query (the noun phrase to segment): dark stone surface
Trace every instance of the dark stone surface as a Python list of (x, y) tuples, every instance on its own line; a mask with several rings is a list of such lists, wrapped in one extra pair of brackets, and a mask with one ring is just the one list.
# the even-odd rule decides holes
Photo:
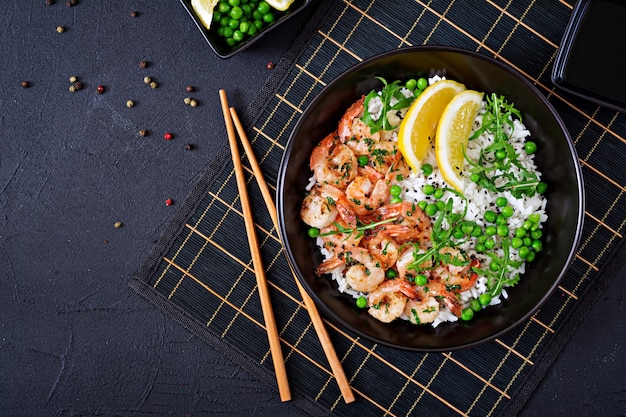
[[(210, 159), (211, 150), (226, 143), (222, 118), (217, 90), (226, 88), (231, 105), (244, 110), (270, 75), (267, 62), (278, 62), (307, 16), (294, 19), (240, 55), (225, 61), (214, 55), (179, 2), (120, 1), (80, 2), (73, 8), (58, 0), (50, 7), (42, 0), (35, 2), (4, 2), (0, 30), (0, 323), (0, 416), (26, 416), (273, 415), (304, 415), (294, 402), (280, 403), (277, 392), (219, 354), (129, 289), (128, 283), (175, 212), (177, 203), (187, 196)], [(626, 270), (622, 269), (559, 357), (521, 415), (592, 415), (623, 416), (626, 411), (624, 304)], [(77, 76), (85, 88), (71, 94), (69, 76)], [(200, 105), (193, 109), (182, 102), (187, 95), (199, 99)], [(144, 76), (150, 76), (160, 85), (154, 90), (143, 83)], [(163, 133), (172, 132), (174, 140), (164, 141)], [(194, 93), (185, 92), (187, 84), (197, 87)], [(147, 137), (138, 136), (141, 128), (150, 131)], [(96, 94), (97, 85), (105, 86), (104, 94)], [(148, 60), (148, 68), (140, 68), (139, 61)], [(135, 100), (134, 108), (126, 107), (126, 100)], [(64, 33), (56, 33), (57, 25), (66, 27)], [(184, 150), (187, 143), (194, 144), (194, 150)], [(169, 197), (175, 202), (171, 207), (164, 203)], [(131, 9), (140, 13), (131, 18)]]

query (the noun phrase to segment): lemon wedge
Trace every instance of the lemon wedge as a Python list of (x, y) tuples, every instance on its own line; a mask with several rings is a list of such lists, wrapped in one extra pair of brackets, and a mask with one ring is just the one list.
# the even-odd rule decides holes
[(436, 133), (435, 150), (437, 163), (440, 171), (445, 180), (458, 191), (462, 192), (464, 185), (464, 179), (462, 175), (463, 165), (465, 161), (464, 154), (472, 128), (480, 108), (484, 94), (473, 90), (465, 90), (454, 97), (445, 108), (439, 122)]
[(219, 0), (191, 0), (191, 4), (192, 8), (204, 26), (209, 30), (212, 20), (214, 7), (218, 4)]
[(398, 136), (398, 148), (411, 168), (416, 171), (420, 168), (423, 161), (434, 141), (437, 126), (444, 110), (453, 97), (467, 89), (464, 85), (452, 80), (440, 80), (426, 87), (410, 106), (399, 127)]
[(295, 0), (265, 0), (269, 5), (275, 9), (280, 11), (284, 11), (288, 9), (294, 1)]

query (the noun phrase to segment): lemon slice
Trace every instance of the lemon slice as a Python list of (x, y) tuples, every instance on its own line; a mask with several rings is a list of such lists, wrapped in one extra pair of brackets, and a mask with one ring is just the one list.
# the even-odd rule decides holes
[(462, 193), (464, 186), (464, 179), (462, 175), (463, 165), (465, 161), (464, 154), (472, 128), (481, 105), (484, 94), (473, 90), (465, 90), (454, 97), (445, 108), (439, 122), (436, 133), (435, 150), (437, 163), (440, 171), (445, 180), (458, 191)]
[(411, 168), (417, 171), (433, 143), (437, 126), (444, 109), (454, 96), (466, 89), (464, 85), (452, 80), (442, 80), (429, 85), (415, 100), (409, 108), (399, 127), (398, 136), (398, 148)]
[(269, 5), (275, 9), (280, 11), (284, 11), (288, 9), (294, 1), (295, 0), (265, 0)]
[(219, 0), (191, 0), (191, 5), (194, 11), (204, 26), (209, 30), (212, 20), (214, 7), (218, 4)]

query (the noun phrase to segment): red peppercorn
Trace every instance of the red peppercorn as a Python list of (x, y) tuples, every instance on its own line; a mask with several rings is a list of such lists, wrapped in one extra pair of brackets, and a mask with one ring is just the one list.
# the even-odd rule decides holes
[(171, 133), (167, 132), (164, 135), (164, 139), (166, 140), (170, 140), (174, 137), (173, 136)]
[(98, 94), (102, 94), (105, 90), (105, 87), (102, 85), (98, 85), (96, 91)]
[(173, 204), (173, 200), (171, 199), (166, 199), (165, 203), (167, 207), (168, 206), (171, 206)]
[(267, 69), (270, 70), (274, 69), (275, 68), (275, 64), (271, 61), (267, 63)]

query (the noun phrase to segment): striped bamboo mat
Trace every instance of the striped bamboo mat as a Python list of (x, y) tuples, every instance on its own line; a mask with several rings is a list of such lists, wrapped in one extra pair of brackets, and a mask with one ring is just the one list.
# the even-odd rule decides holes
[[(556, 52), (575, 1), (475, 0), (334, 0), (319, 20), (313, 19), (306, 42), (296, 42), (247, 113), (252, 123), (246, 129), (270, 186), (275, 186), (279, 164), (287, 139), (301, 113), (325, 85), (349, 67), (375, 54), (409, 45), (450, 45), (476, 51), (510, 64), (535, 83), (560, 113), (574, 140), (583, 169), (587, 196), (584, 236), (573, 265), (556, 292), (529, 321), (508, 334), (478, 348), (449, 353), (411, 353), (378, 346), (327, 323), (332, 339), (358, 400), (348, 405), (343, 401), (294, 282), (275, 229), (266, 210), (256, 210), (255, 219), (292, 391), (334, 415), (401, 416), (413, 414), (487, 416), (514, 415), (524, 404), (598, 292), (609, 278), (603, 270), (620, 247), (626, 221), (625, 187), (626, 171), (617, 169), (626, 156), (626, 116), (555, 91), (549, 79)], [(201, 337), (272, 383), (272, 365), (250, 255), (244, 234), (229, 231), (245, 229), (229, 150), (223, 148), (218, 156), (131, 283), (134, 288)], [(256, 184), (247, 169), (249, 191), (253, 207), (265, 207)]]

